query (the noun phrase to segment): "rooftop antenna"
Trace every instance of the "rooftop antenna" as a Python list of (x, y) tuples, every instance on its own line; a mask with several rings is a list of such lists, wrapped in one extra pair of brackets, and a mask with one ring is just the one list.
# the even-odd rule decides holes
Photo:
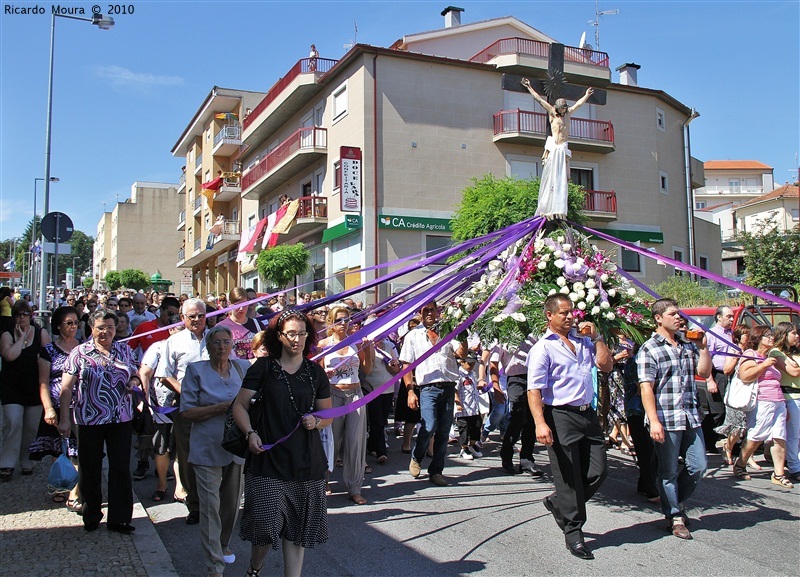
[(348, 44), (344, 44), (343, 47), (347, 50), (351, 49), (356, 43), (357, 45), (357, 35), (358, 29), (356, 20), (354, 17), (354, 36)]
[(615, 9), (600, 11), (599, 6), (599, 0), (595, 0), (595, 20), (587, 22), (591, 25), (595, 27), (595, 49), (600, 50), (599, 32), (600, 16), (609, 15), (615, 15), (620, 13), (619, 9)]

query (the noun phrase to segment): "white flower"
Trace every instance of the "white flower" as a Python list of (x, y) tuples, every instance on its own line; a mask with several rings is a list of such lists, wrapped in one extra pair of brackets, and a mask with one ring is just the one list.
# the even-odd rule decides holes
[(592, 250), (596, 252), (599, 250), (597, 245), (593, 244), (592, 246)]
[(501, 267), (502, 263), (498, 260), (493, 260), (488, 262), (488, 269), (491, 271)]
[(565, 239), (564, 238), (563, 236), (558, 236), (556, 240), (558, 244), (559, 244), (563, 243)]
[(609, 305), (608, 301), (602, 301), (600, 304), (600, 308), (603, 309), (609, 309), (610, 307), (610, 303)]
[(616, 289), (612, 288), (607, 291), (607, 292), (610, 297), (614, 297), (615, 296), (617, 292)]
[(562, 248), (565, 252), (569, 252), (571, 249), (572, 248), (570, 244), (564, 244), (563, 243)]
[(540, 258), (541, 261), (545, 261), (545, 262), (549, 261), (551, 254), (546, 252), (547, 253), (542, 254)]
[(459, 309), (455, 309), (452, 313), (451, 315), (453, 319), (457, 320), (461, 318), (463, 314), (461, 310)]
[(591, 314), (596, 316), (597, 315), (599, 314), (601, 310), (599, 306), (594, 306), (591, 310)]
[(636, 293), (636, 292), (635, 288), (632, 287), (627, 290), (627, 294), (630, 296), (634, 296)]
[(587, 275), (590, 277), (594, 277), (596, 275), (596, 271), (594, 269), (590, 269), (587, 271)]
[(582, 311), (586, 309), (586, 303), (582, 301), (577, 303), (577, 308)]
[(570, 292), (569, 295), (570, 300), (574, 302), (578, 300), (579, 298), (579, 297), (576, 293), (572, 292)]
[(610, 263), (607, 267), (611, 272), (615, 272), (617, 269), (617, 265), (612, 263)]
[(576, 260), (576, 264), (582, 267), (585, 263), (585, 259), (582, 257), (578, 257)]
[[(586, 280), (585, 285), (586, 288), (591, 289), (595, 287), (596, 285), (595, 281), (590, 278)], [(590, 270), (590, 272), (593, 272), (591, 269)]]
[(553, 264), (558, 268), (560, 269), (564, 267), (565, 263), (562, 259), (556, 259)]
[(610, 312), (605, 315), (605, 317), (609, 320), (614, 320), (615, 318), (615, 314), (612, 312)]
[(592, 293), (591, 289), (586, 297), (586, 301), (589, 303), (593, 303), (596, 298), (596, 295)]
[(561, 287), (565, 286), (567, 281), (566, 280), (565, 278), (560, 276), (560, 277), (557, 278), (556, 283), (559, 287)]
[(602, 282), (604, 283), (607, 282), (609, 278), (608, 274), (604, 273), (600, 276), (601, 283)]
[(563, 256), (563, 252), (561, 250), (557, 249), (552, 253), (556, 258), (560, 258)]
[(525, 322), (526, 318), (524, 314), (519, 312), (515, 312), (510, 315), (513, 320), (520, 322)]
[(584, 286), (584, 284), (580, 282), (575, 282), (573, 285), (573, 290), (578, 291), (583, 290)]
[(548, 292), (548, 296), (553, 296), (551, 295), (557, 294), (558, 291), (556, 289), (552, 289)]
[(465, 308), (469, 309), (471, 307), (472, 303), (472, 299), (470, 298), (464, 298), (462, 302)]
[(544, 260), (540, 260), (537, 265), (537, 268), (540, 270), (544, 270), (547, 266), (547, 262)]
[(569, 287), (565, 286), (558, 291), (562, 294), (569, 294), (570, 292), (570, 291)]
[(586, 291), (582, 290), (578, 291), (577, 292), (578, 296), (583, 299), (584, 298), (587, 296)]
[(502, 322), (504, 319), (508, 317), (508, 315), (504, 313), (499, 314), (493, 318), (493, 322), (498, 323)]

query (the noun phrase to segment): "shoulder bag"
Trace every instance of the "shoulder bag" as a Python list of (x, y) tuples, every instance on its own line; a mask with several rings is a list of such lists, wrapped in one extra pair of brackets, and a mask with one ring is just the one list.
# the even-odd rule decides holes
[[(233, 406), (236, 401), (234, 400), (228, 408), (225, 419), (223, 435), (221, 445), (227, 451), (240, 458), (246, 458), (249, 453), (249, 445), (246, 433), (240, 430), (233, 417)], [(256, 429), (261, 420), (263, 413), (263, 401), (264, 380), (261, 385), (250, 400), (250, 406), (249, 411), (251, 426)], [(271, 363), (267, 357), (267, 368), (264, 379), (265, 381), (268, 376), (271, 368)], [(232, 363), (241, 376), (241, 370), (236, 363)]]
[(745, 412), (750, 412), (755, 408), (758, 388), (758, 384), (757, 380), (750, 382), (744, 382), (739, 376), (739, 369), (738, 365), (735, 373), (728, 384), (725, 392), (724, 401), (725, 405), (735, 410), (739, 410)]

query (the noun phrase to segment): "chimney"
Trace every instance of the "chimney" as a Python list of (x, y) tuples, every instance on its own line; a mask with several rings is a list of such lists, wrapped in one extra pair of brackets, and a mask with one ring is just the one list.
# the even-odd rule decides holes
[(616, 68), (616, 70), (620, 72), (620, 84), (631, 86), (638, 86), (637, 75), (637, 71), (642, 67), (634, 63), (627, 63)]
[(441, 15), (445, 17), (445, 28), (449, 28), (456, 27), (461, 25), (461, 13), (465, 9), (453, 6), (449, 6), (441, 12)]

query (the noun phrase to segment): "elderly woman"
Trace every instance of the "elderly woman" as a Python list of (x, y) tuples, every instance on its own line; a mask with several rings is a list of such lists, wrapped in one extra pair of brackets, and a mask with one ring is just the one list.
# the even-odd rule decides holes
[(46, 330), (39, 328), (31, 322), (32, 308), (26, 300), (18, 300), (12, 307), (12, 321), (13, 329), (0, 337), (0, 354), (2, 358), (2, 369), (0, 373), (0, 400), (3, 409), (2, 448), (0, 455), (0, 481), (10, 481), (16, 466), (20, 464), (23, 475), (31, 475), (33, 468), (28, 449), (36, 435), (42, 412), (38, 378), (38, 357), (42, 347), (50, 343), (50, 337)]
[(234, 346), (233, 351), (239, 359), (251, 359), (255, 357), (251, 344), (253, 338), (261, 329), (259, 322), (248, 317), (249, 305), (245, 304), (248, 300), (246, 291), (240, 287), (236, 287), (230, 291), (229, 299), (230, 304), (234, 307), (227, 318), (220, 318), (219, 325), (227, 327), (231, 332), (233, 336)]
[[(258, 358), (248, 371), (233, 407), (233, 414), (237, 427), (246, 432), (251, 455), (245, 466), (245, 499), (241, 525), (241, 538), (252, 542), (249, 577), (258, 577), (269, 545), (276, 551), (282, 541), (286, 575), (301, 575), (305, 549), (327, 541), (327, 514), (324, 484), (326, 461), (319, 430), (330, 424), (332, 420), (315, 417), (311, 412), (331, 408), (329, 382), (322, 368), (306, 359), (316, 340), (311, 322), (299, 311), (288, 309), (272, 318), (266, 331), (266, 342), (270, 356)], [(250, 401), (259, 389), (263, 392), (263, 417), (260, 422), (251, 422), (249, 411)], [(289, 438), (265, 452), (264, 443), (274, 443), (293, 431)]]
[(103, 498), (102, 485), (102, 467), (104, 455), (108, 457), (108, 531), (131, 533), (136, 529), (130, 524), (133, 510), (132, 483), (130, 471), (133, 407), (131, 390), (135, 386), (141, 387), (142, 382), (137, 373), (138, 366), (133, 352), (126, 344), (114, 342), (117, 316), (114, 311), (99, 309), (89, 315), (91, 338), (71, 351), (64, 365), (60, 398), (60, 415), (58, 429), (62, 437), (68, 436), (72, 426), (71, 404), (78, 431), (79, 459), (80, 474), (79, 489), (84, 501), (83, 520), (85, 531), (96, 531), (103, 516), (101, 509)]
[(188, 364), (182, 385), (180, 408), (182, 417), (192, 423), (188, 461), (193, 465), (199, 502), (201, 543), (205, 556), (209, 576), (217, 577), (223, 574), (225, 563), (234, 563), (235, 556), (228, 547), (237, 517), (242, 487), (242, 467), (244, 460), (234, 456), (221, 447), (226, 412), (240, 390), (244, 376), (251, 364), (245, 360), (229, 360), (233, 346), (233, 337), (230, 328), (220, 324), (208, 331), (204, 337), (209, 359)]
[[(79, 310), (71, 306), (62, 306), (54, 311), (51, 322), (52, 331), (56, 339), (45, 346), (40, 353), (38, 361), (40, 398), (44, 409), (43, 419), (39, 426), (38, 434), (30, 446), (31, 460), (40, 460), (47, 455), (58, 457), (62, 451), (61, 436), (56, 428), (60, 406), (60, 398), (63, 366), (72, 350), (80, 344), (77, 338), (80, 322)], [(74, 463), (77, 458), (77, 441), (73, 430), (70, 435), (68, 452)], [(67, 507), (74, 511), (78, 508), (78, 490), (77, 485), (71, 492), (67, 501)], [(63, 493), (56, 493), (52, 499), (56, 502), (63, 502), (65, 498)]]
[(750, 480), (746, 465), (749, 459), (764, 441), (773, 440), (771, 451), (774, 467), (771, 479), (772, 483), (787, 488), (793, 488), (793, 484), (785, 474), (786, 406), (781, 387), (782, 372), (787, 368), (783, 359), (768, 355), (774, 347), (774, 334), (771, 328), (764, 326), (755, 326), (750, 330), (748, 338), (748, 347), (739, 368), (739, 377), (745, 382), (758, 381), (758, 387), (756, 407), (747, 414), (747, 439), (743, 444), (739, 458), (733, 465), (733, 472), (739, 479)]

